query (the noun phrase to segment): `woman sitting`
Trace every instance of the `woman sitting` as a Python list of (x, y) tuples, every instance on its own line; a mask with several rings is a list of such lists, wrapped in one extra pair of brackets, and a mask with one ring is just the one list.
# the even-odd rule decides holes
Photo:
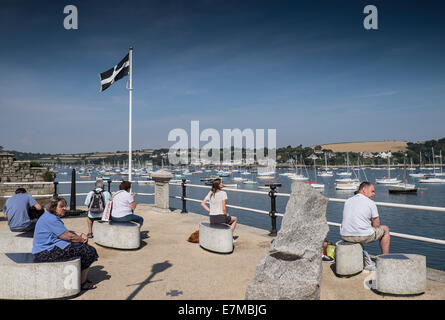
[(81, 260), (81, 290), (95, 289), (97, 287), (89, 281), (87, 277), (90, 265), (99, 258), (95, 248), (87, 244), (88, 239), (86, 235), (78, 232), (68, 231), (61, 219), (65, 214), (67, 204), (64, 198), (60, 197), (53, 197), (50, 201), (47, 209), (37, 222), (34, 233), (33, 245), (32, 252), (35, 262), (53, 262), (66, 261), (78, 258)]
[[(230, 216), (227, 212), (226, 204), (227, 196), (226, 192), (221, 190), (223, 188), (223, 184), (222, 179), (218, 178), (213, 181), (211, 190), (203, 200), (201, 203), (201, 205), (205, 210), (209, 212), (210, 218), (210, 224), (229, 224), (234, 232), (237, 222), (237, 218)], [(208, 201), (210, 205), (210, 209), (206, 204)]]
[(119, 187), (120, 190), (113, 195), (113, 205), (111, 215), (111, 221), (124, 222), (133, 221), (138, 223), (142, 227), (144, 219), (140, 216), (136, 215), (133, 213), (136, 207), (136, 203), (134, 199), (134, 193), (130, 194), (131, 186), (131, 182), (127, 181), (123, 181)]

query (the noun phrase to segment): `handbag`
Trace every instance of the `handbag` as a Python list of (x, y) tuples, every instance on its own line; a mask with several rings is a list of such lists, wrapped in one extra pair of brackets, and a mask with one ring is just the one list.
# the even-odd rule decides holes
[(113, 205), (113, 199), (110, 199), (107, 204), (103, 212), (101, 220), (104, 221), (109, 221), (110, 219), (111, 214)]

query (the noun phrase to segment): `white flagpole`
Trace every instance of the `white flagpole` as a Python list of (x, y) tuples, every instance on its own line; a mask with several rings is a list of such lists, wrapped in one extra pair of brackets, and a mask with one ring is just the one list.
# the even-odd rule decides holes
[(128, 181), (132, 182), (132, 89), (133, 91), (132, 82), (132, 56), (133, 48), (134, 47), (130, 46), (129, 57), (129, 160), (128, 171), (129, 175), (128, 177)]

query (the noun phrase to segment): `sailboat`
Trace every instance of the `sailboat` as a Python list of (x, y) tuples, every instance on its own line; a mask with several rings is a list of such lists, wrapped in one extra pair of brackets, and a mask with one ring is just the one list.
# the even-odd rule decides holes
[(257, 177), (258, 179), (267, 180), (274, 179), (275, 177), (275, 166), (274, 164), (270, 165), (270, 164), (265, 168), (258, 168), (257, 173)]
[(404, 158), (404, 182), (396, 184), (392, 184), (388, 186), (388, 192), (390, 193), (417, 194), (417, 187), (413, 184), (408, 184), (407, 181), (407, 176), (406, 171), (407, 171), (405, 159), (405, 155)]
[(432, 176), (429, 176), (424, 179), (419, 179), (419, 183), (445, 183), (445, 179), (440, 178), (436, 178), (435, 170), (434, 157), (434, 151), (432, 147), (433, 159), (433, 164), (434, 172)]
[(316, 165), (315, 158), (313, 158), (314, 164), (314, 171), (315, 181), (308, 181), (308, 182), (311, 186), (312, 187), (318, 189), (324, 189), (325, 187), (325, 185), (324, 184), (320, 184), (317, 182)]
[[(336, 179), (337, 184), (336, 182), (335, 186), (336, 190), (354, 190), (354, 191), (358, 190), (358, 188), (360, 184), (358, 177), (357, 177), (353, 179), (351, 178), (344, 178)], [(347, 152), (347, 173), (351, 173), (352, 174), (349, 170), (349, 157)], [(355, 173), (354, 171), (354, 175), (356, 175)]]
[[(425, 173), (424, 173), (420, 171), (416, 171), (415, 173), (412, 173), (408, 175), (414, 178), (423, 178), (425, 177)], [(419, 170), (422, 166), (422, 161), (421, 150), (419, 153)]]
[(243, 184), (258, 184), (258, 182), (252, 179), (247, 179), (243, 181)]
[(440, 172), (436, 172), (435, 175), (436, 176), (445, 176), (445, 172), (443, 172), (442, 156), (442, 150), (440, 150)]
[(347, 152), (347, 157), (346, 161), (347, 169), (346, 171), (342, 171), (336, 172), (336, 175), (341, 176), (351, 176), (352, 172), (349, 171), (349, 155)]
[[(299, 174), (298, 172), (297, 161), (295, 165), (296, 172), (294, 174), (288, 175), (288, 178), (292, 180), (300, 181), (304, 181), (309, 179), (308, 177), (304, 176), (303, 172), (303, 168), (301, 168), (301, 172), (303, 173)], [(302, 163), (303, 165), (303, 160)]]
[(328, 171), (327, 162), (326, 152), (324, 153), (325, 161), (325, 169), (320, 171), (318, 174), (319, 177), (332, 177), (333, 175), (333, 171), (329, 170)]
[(401, 180), (399, 180), (396, 178), (391, 178), (390, 171), (391, 170), (390, 165), (390, 156), (388, 156), (388, 177), (379, 179), (376, 179), (376, 183), (383, 184), (396, 184), (401, 182)]

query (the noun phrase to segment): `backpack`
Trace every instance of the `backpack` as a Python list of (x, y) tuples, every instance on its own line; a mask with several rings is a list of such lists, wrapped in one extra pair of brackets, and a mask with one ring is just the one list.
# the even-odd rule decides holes
[(88, 207), (90, 212), (93, 213), (103, 213), (105, 206), (105, 200), (103, 195), (103, 191), (97, 192), (99, 191), (94, 190), (94, 192), (90, 201), (89, 207)]

